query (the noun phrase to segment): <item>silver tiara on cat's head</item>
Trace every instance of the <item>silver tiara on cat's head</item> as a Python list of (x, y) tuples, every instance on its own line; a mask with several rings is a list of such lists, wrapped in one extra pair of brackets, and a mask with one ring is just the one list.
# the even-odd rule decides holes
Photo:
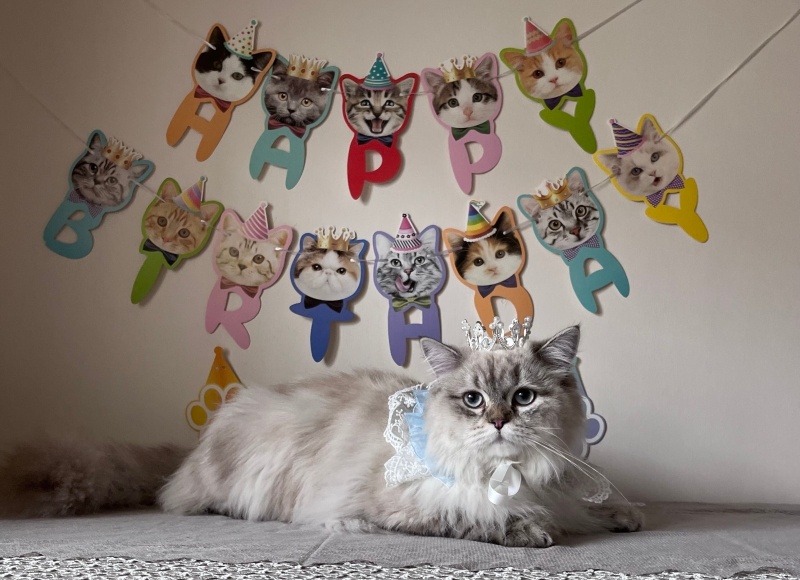
[(474, 78), (477, 76), (473, 67), (478, 58), (465, 55), (461, 59), (462, 64), (460, 67), (458, 59), (452, 58), (447, 62), (442, 63), (439, 67), (443, 74), (444, 82), (449, 83), (461, 80)]
[(542, 209), (546, 209), (558, 204), (570, 197), (572, 193), (565, 178), (560, 178), (554, 181), (544, 180), (536, 189), (533, 197), (540, 205)]
[(492, 334), (488, 333), (481, 322), (476, 322), (472, 328), (466, 320), (462, 320), (462, 327), (471, 350), (476, 351), (483, 350), (487, 351), (498, 350), (512, 350), (523, 346), (528, 340), (532, 322), (531, 317), (525, 317), (521, 324), (515, 317), (511, 323), (506, 334), (504, 325), (497, 315), (489, 326)]
[(142, 154), (138, 153), (132, 148), (127, 146), (121, 141), (113, 137), (110, 137), (107, 144), (102, 153), (104, 157), (113, 163), (122, 167), (128, 170), (134, 162), (143, 158)]
[(344, 227), (339, 235), (336, 234), (336, 228), (332, 226), (324, 228), (318, 228), (315, 232), (317, 239), (317, 248), (345, 252), (349, 250), (349, 241), (356, 238), (356, 233)]

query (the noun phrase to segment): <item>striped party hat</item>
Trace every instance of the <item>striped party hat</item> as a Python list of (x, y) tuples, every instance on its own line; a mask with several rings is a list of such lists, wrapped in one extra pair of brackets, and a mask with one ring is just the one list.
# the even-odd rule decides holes
[(375, 61), (368, 75), (362, 84), (363, 87), (372, 90), (384, 90), (392, 88), (393, 84), (384, 61), (382, 53), (378, 53)]
[(266, 240), (269, 232), (266, 212), (268, 205), (266, 202), (261, 202), (258, 207), (248, 219), (244, 223), (242, 227), (242, 231), (245, 237), (252, 240), (261, 241)]
[(246, 27), (240, 32), (228, 40), (224, 44), (228, 51), (242, 58), (250, 60), (253, 52), (255, 32), (255, 28), (258, 24), (257, 19), (252, 19), (249, 26)]
[(465, 233), (464, 240), (468, 242), (475, 242), (489, 237), (495, 234), (496, 230), (480, 211), (480, 208), (486, 203), (482, 201), (471, 201), (470, 206), (468, 211), (467, 226)]
[(395, 239), (392, 249), (399, 253), (403, 253), (415, 251), (423, 246), (417, 236), (417, 232), (410, 220), (408, 214), (403, 213), (402, 220)]
[(199, 214), (201, 205), (204, 198), (204, 193), (205, 183), (207, 178), (202, 175), (199, 181), (188, 189), (184, 191), (173, 199), (173, 203), (182, 209), (193, 214)]
[(610, 119), (609, 123), (611, 124), (615, 141), (618, 151), (618, 156), (622, 157), (634, 151), (642, 144), (643, 140), (642, 136), (618, 124), (617, 119)]
[(528, 56), (533, 55), (547, 48), (552, 42), (550, 36), (543, 31), (529, 18), (524, 17), (526, 37), (525, 36), (526, 45), (525, 52)]

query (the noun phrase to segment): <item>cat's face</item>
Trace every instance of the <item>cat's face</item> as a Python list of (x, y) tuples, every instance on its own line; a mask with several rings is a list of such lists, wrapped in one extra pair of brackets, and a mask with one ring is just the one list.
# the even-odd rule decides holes
[(522, 266), (522, 247), (514, 232), (502, 233), (512, 227), (504, 212), (496, 223), (496, 233), (491, 237), (474, 242), (466, 242), (461, 234), (450, 232), (447, 236), (450, 248), (455, 254), (455, 267), (459, 274), (467, 283), (482, 286), (494, 285), (501, 282), (518, 273)]
[(432, 101), (434, 110), (439, 119), (449, 127), (458, 128), (466, 128), (475, 126), (496, 117), (499, 107), (498, 88), (492, 81), (495, 76), (492, 59), (486, 55), (475, 67), (476, 78), (456, 81), (448, 83), (444, 81), (442, 74), (431, 69), (424, 72), (424, 77), (432, 93)]
[(303, 241), (303, 248), (294, 265), (293, 277), (297, 287), (305, 296), (325, 301), (342, 300), (354, 295), (360, 286), (363, 273), (363, 266), (358, 260), (359, 253), (363, 247), (364, 242), (356, 242), (349, 244), (348, 252), (317, 248), (317, 239), (311, 236), (306, 236)]
[(168, 252), (180, 255), (191, 253), (203, 245), (208, 235), (208, 224), (212, 222), (220, 210), (219, 206), (215, 204), (202, 204), (199, 216), (181, 209), (171, 199), (180, 193), (169, 182), (158, 191), (160, 198), (148, 207), (143, 222), (146, 235), (156, 246)]
[(568, 22), (562, 22), (555, 31), (552, 45), (547, 49), (532, 56), (528, 56), (516, 50), (506, 50), (501, 52), (501, 58), (514, 69), (523, 88), (528, 95), (537, 99), (551, 99), (565, 94), (579, 83), (584, 73), (585, 65), (582, 55), (574, 46), (572, 29)]
[(539, 238), (541, 242), (558, 250), (565, 250), (573, 248), (585, 242), (597, 233), (602, 218), (602, 210), (589, 195), (579, 174), (571, 173), (568, 177), (568, 185), (572, 195), (567, 199), (551, 207), (543, 209), (533, 197), (526, 197), (521, 200), (521, 205), (532, 219)]
[(641, 134), (643, 138), (642, 144), (636, 149), (623, 157), (619, 157), (615, 154), (601, 154), (596, 157), (615, 177), (620, 187), (631, 196), (640, 197), (646, 197), (666, 187), (670, 182), (681, 170), (681, 159), (677, 148), (671, 140), (663, 138), (650, 120), (646, 119), (642, 125)]
[(393, 238), (381, 232), (376, 232), (375, 247), (379, 262), (376, 268), (376, 280), (381, 292), (390, 297), (415, 298), (431, 295), (441, 284), (444, 270), (442, 259), (436, 254), (435, 249), (438, 232), (434, 227), (421, 232), (418, 239), (422, 245), (420, 249), (409, 252), (398, 252), (392, 249)]
[(334, 71), (321, 72), (315, 81), (294, 77), (287, 74), (287, 65), (281, 61), (276, 61), (272, 70), (272, 75), (264, 90), (264, 100), (265, 106), (270, 116), (282, 124), (298, 127), (305, 127), (319, 120), (323, 115), (329, 102), (333, 95), (333, 91), (327, 91), (322, 89), (330, 89), (334, 80)]
[(414, 79), (410, 78), (403, 80), (387, 90), (372, 90), (364, 88), (351, 79), (345, 78), (342, 82), (345, 95), (345, 104), (346, 118), (351, 127), (358, 133), (374, 137), (389, 136), (396, 132), (403, 126), (408, 112), (409, 98), (414, 86)]
[(223, 101), (234, 102), (244, 99), (252, 92), (259, 74), (254, 68), (263, 71), (273, 57), (271, 52), (253, 53), (253, 59), (244, 59), (232, 53), (225, 48), (224, 43), (227, 39), (220, 28), (215, 27), (209, 37), (209, 41), (215, 48), (207, 48), (199, 54), (195, 62), (194, 76), (195, 80), (200, 87), (213, 96)]
[(74, 188), (83, 198), (92, 203), (105, 207), (113, 207), (122, 203), (129, 192), (131, 182), (140, 178), (147, 170), (147, 165), (134, 163), (128, 170), (110, 161), (102, 155), (103, 145), (99, 136), (95, 134), (90, 143), (90, 148), (75, 166), (72, 172), (72, 183)]
[(268, 234), (266, 240), (253, 240), (245, 237), (242, 231), (242, 224), (232, 214), (226, 214), (222, 221), (222, 236), (218, 245), (215, 259), (217, 268), (220, 274), (234, 284), (245, 286), (261, 286), (269, 283), (278, 275), (282, 266), (281, 259), (284, 254), (279, 249), (284, 249), (288, 238), (288, 233), (284, 230), (271, 230)]
[(430, 388), (430, 395), (425, 410), (425, 426), (428, 433), (428, 450), (445, 470), (457, 476), (466, 463), (485, 465), (487, 474), (501, 458), (520, 462), (525, 470), (548, 469), (548, 460), (558, 463), (561, 458), (554, 453), (543, 459), (541, 451), (543, 443), (569, 449), (582, 439), (585, 419), (580, 395), (571, 370), (579, 338), (577, 326), (563, 331), (546, 343), (530, 341), (521, 348), (510, 351), (459, 351), (424, 338), (422, 346), (437, 375), (437, 381)]

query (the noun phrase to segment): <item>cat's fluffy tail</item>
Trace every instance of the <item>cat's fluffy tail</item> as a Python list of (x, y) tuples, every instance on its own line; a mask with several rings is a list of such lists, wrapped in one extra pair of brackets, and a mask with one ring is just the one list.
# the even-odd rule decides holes
[(116, 444), (96, 444), (50, 441), (41, 443), (21, 445), (6, 455), (0, 466), (0, 517), (46, 517), (85, 514), (110, 509), (129, 508), (154, 504), (158, 491), (190, 451), (173, 446), (150, 447)]

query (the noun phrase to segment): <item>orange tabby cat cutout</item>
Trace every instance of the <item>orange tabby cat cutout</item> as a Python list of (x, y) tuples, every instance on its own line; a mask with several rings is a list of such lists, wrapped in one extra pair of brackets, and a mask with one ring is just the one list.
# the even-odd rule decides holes
[[(663, 132), (653, 116), (645, 113), (640, 119), (636, 132), (630, 130), (617, 123), (615, 119), (610, 120), (617, 148), (598, 151), (594, 156), (594, 160), (610, 177), (611, 181), (622, 195), (634, 201), (646, 203), (645, 215), (656, 222), (680, 226), (689, 236), (701, 243), (707, 241), (709, 236), (707, 228), (697, 212), (698, 190), (696, 181), (683, 175), (683, 160), (681, 152), (676, 143)], [(678, 195), (678, 207), (667, 204), (668, 197), (672, 194)]]
[[(203, 161), (209, 158), (216, 148), (228, 126), (235, 108), (250, 99), (258, 89), (276, 57), (276, 51), (270, 48), (253, 51), (256, 26), (259, 22), (254, 19), (244, 30), (230, 39), (223, 25), (214, 24), (207, 37), (207, 44), (198, 53), (193, 63), (192, 76), (195, 85), (181, 103), (167, 129), (166, 139), (169, 146), (176, 146), (191, 128), (202, 135), (196, 154), (197, 161)], [(204, 104), (211, 104), (214, 114), (208, 119), (199, 114)]]
[(517, 319), (533, 318), (534, 308), (531, 296), (521, 285), (520, 273), (525, 264), (526, 256), (524, 243), (517, 230), (513, 212), (509, 207), (501, 208), (490, 223), (480, 211), (485, 202), (471, 201), (469, 209), (466, 230), (446, 229), (443, 233), (444, 241), (450, 252), (450, 261), (454, 272), (460, 281), (474, 290), (474, 303), (479, 317), (484, 326), (489, 326), (497, 314), (494, 310), (492, 299), (497, 298), (507, 299), (515, 307)]

